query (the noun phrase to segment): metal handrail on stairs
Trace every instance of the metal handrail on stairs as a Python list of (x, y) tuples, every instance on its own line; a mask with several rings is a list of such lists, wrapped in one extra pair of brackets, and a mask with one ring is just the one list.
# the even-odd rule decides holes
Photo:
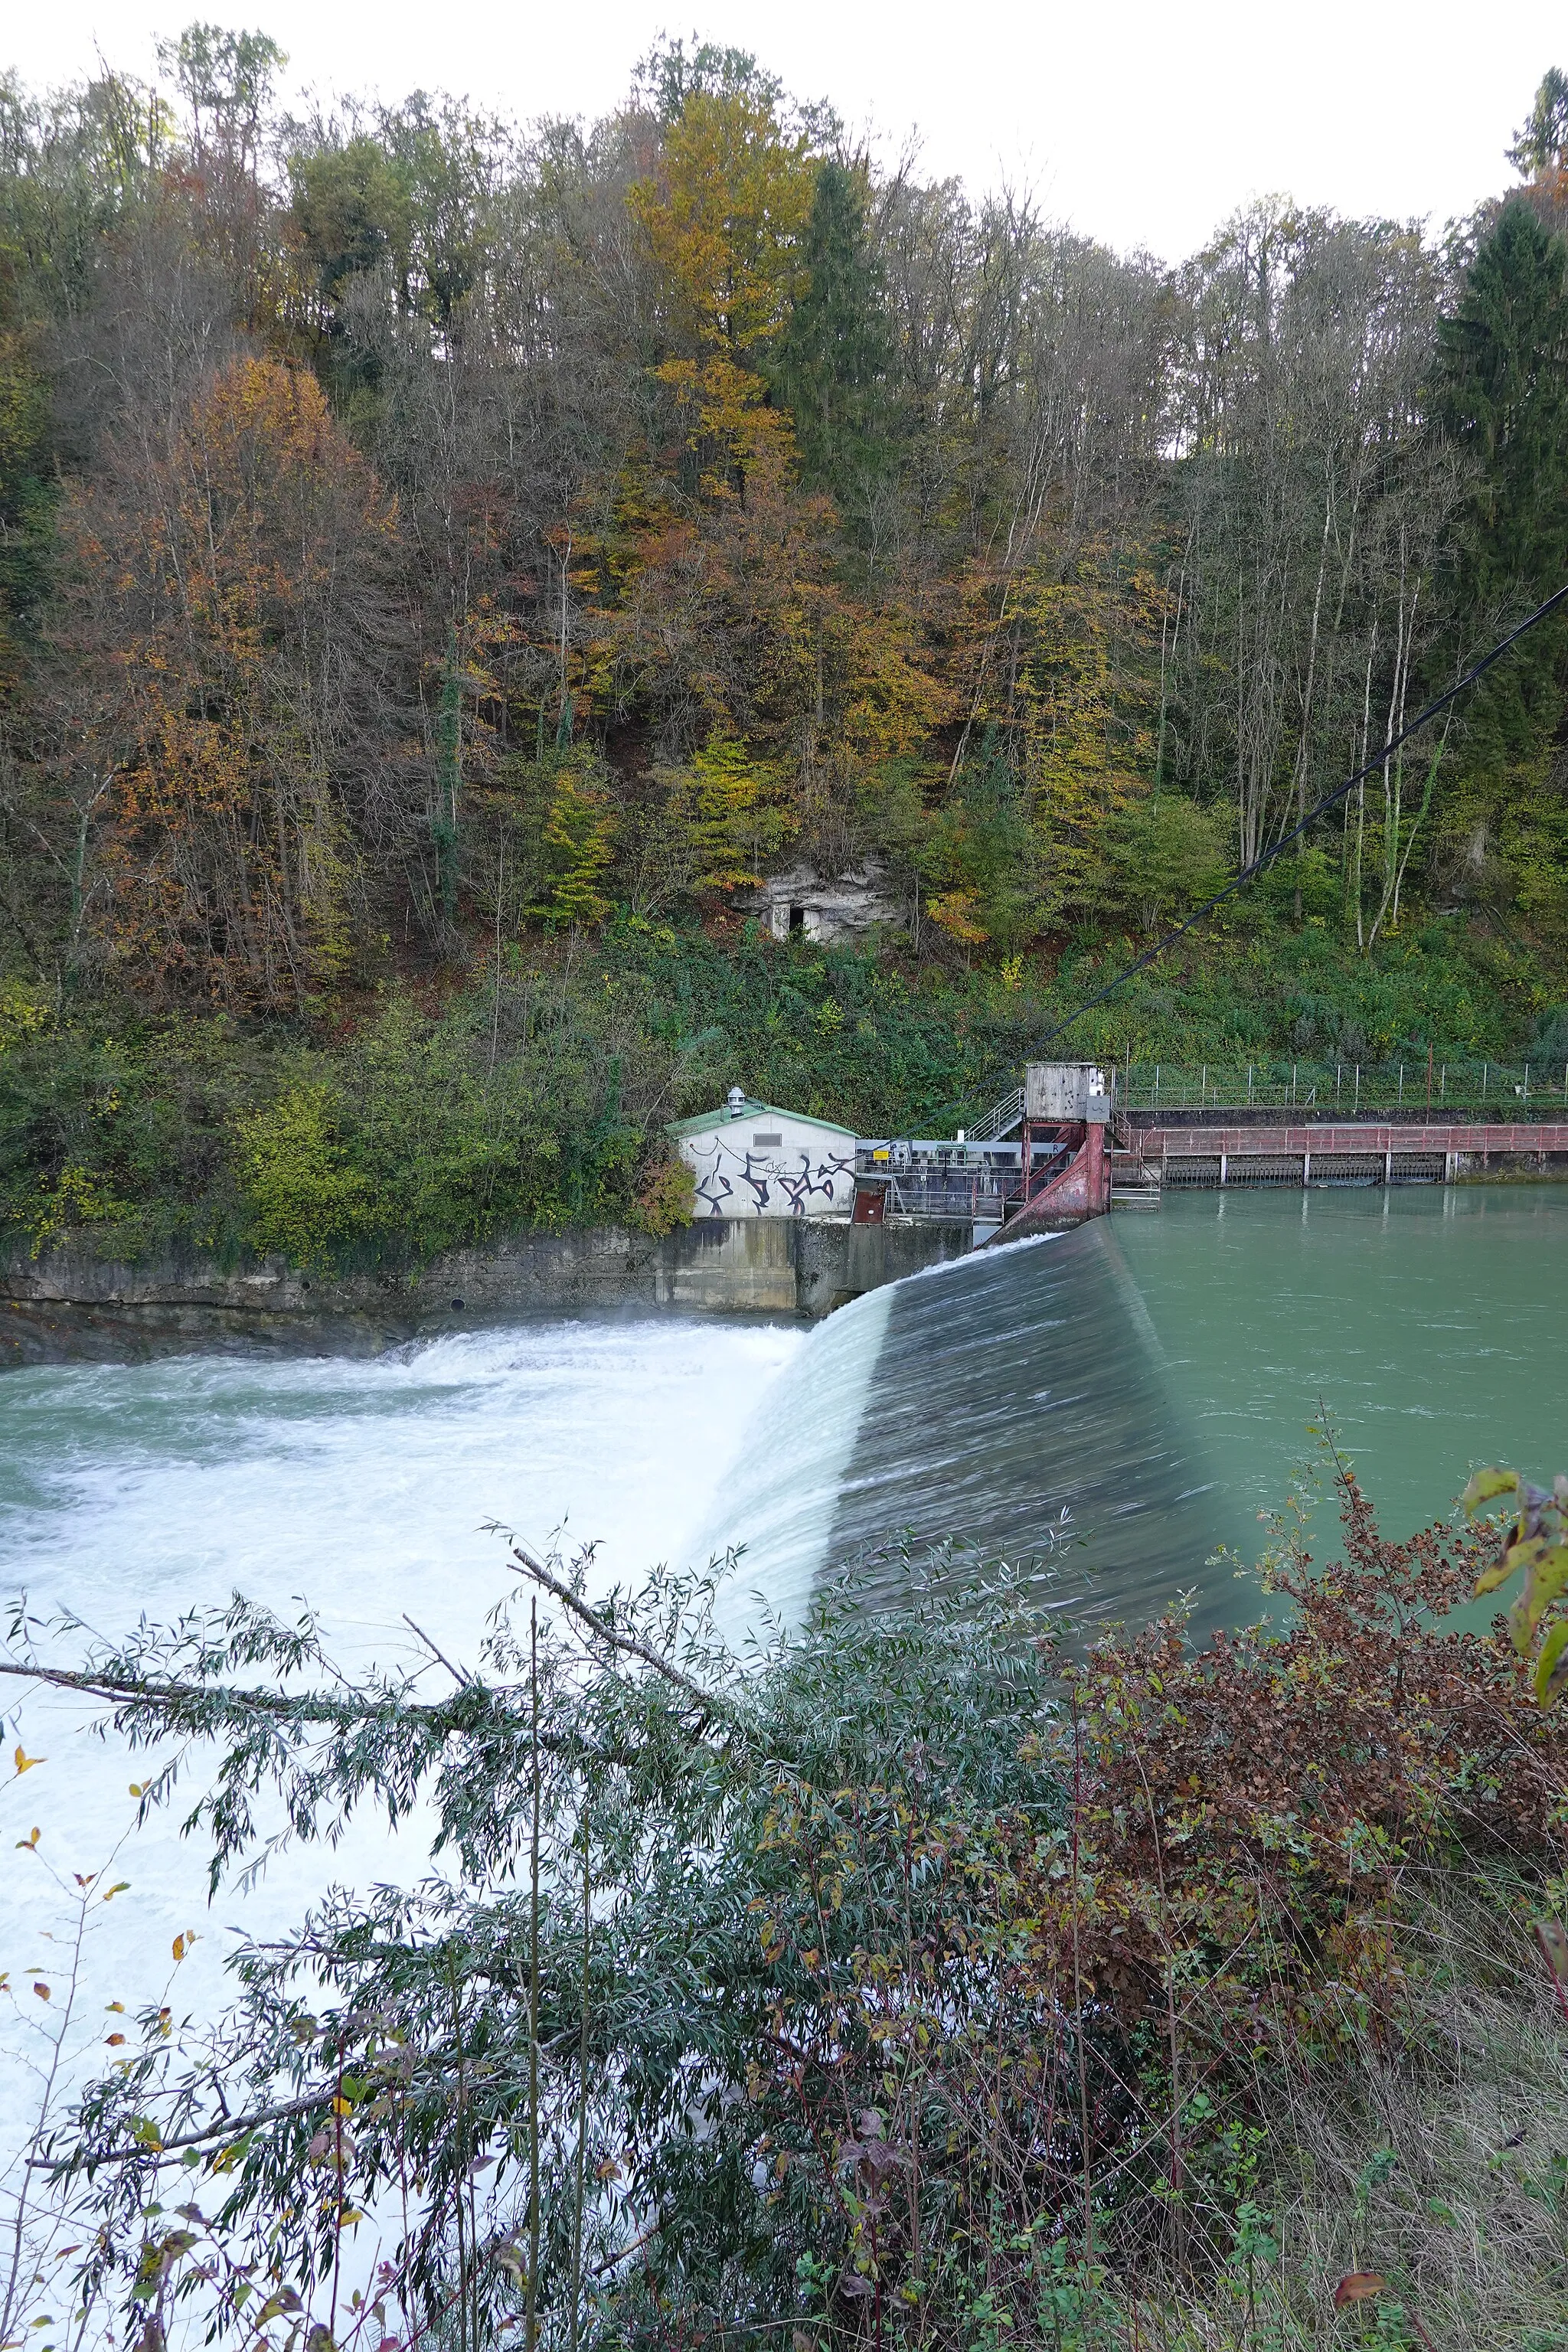
[(965, 1140), (980, 1143), (998, 1140), (1020, 1124), (1024, 1116), (1025, 1096), (1023, 1087), (1019, 1086), (965, 1131)]

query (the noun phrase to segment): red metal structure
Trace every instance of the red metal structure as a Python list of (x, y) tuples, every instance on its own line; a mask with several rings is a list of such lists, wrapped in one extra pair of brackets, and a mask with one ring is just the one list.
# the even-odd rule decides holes
[(1140, 1123), (1128, 1129), (1125, 1143), (1145, 1167), (1159, 1169), (1165, 1183), (1313, 1182), (1352, 1178), (1392, 1183), (1416, 1176), (1445, 1181), (1497, 1167), (1545, 1171), (1568, 1158), (1568, 1122), (1458, 1122), (1424, 1118), (1401, 1122), (1258, 1122), (1170, 1126)]
[(1114, 1084), (1098, 1066), (1086, 1064), (1037, 1064), (1026, 1067), (1023, 1094), (1021, 1199), (996, 1238), (1018, 1238), (1030, 1232), (1058, 1230), (1107, 1212), (1110, 1204), (1110, 1164), (1106, 1144)]
[(1110, 1163), (1106, 1149), (1106, 1127), (1103, 1120), (1072, 1122), (1025, 1123), (1023, 1199), (996, 1238), (1015, 1239), (1029, 1232), (1056, 1230), (1107, 1212), (1110, 1203)]

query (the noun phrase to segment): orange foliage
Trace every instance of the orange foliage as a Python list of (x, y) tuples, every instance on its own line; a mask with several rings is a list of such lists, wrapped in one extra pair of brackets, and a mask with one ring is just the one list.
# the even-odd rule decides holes
[(65, 523), (75, 562), (72, 650), (119, 678), (96, 712), (108, 788), (97, 924), (116, 961), (157, 994), (189, 989), (234, 1003), (297, 1000), (342, 967), (353, 861), (340, 772), (352, 739), (355, 670), (376, 627), (375, 561), (395, 532), (395, 509), (331, 418), (315, 379), (267, 360), (232, 362), (198, 396), (163, 450), (105, 487), (73, 496)]
[(951, 698), (931, 673), (913, 617), (905, 606), (879, 606), (854, 595), (841, 579), (831, 502), (799, 490), (781, 446), (774, 445), (748, 475), (744, 497), (718, 485), (704, 508), (689, 520), (653, 515), (617, 568), (618, 604), (603, 620), (612, 675), (622, 698), (645, 698), (657, 708), (696, 704), (704, 734), (714, 729), (763, 747), (790, 771), (807, 806), (875, 763), (914, 750), (947, 715)]

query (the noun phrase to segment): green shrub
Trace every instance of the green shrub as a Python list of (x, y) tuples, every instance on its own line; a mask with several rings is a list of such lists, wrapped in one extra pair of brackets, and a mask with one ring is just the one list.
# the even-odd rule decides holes
[(677, 1227), (691, 1224), (695, 1213), (696, 1189), (694, 1172), (684, 1160), (677, 1159), (659, 1161), (646, 1176), (632, 1211), (632, 1222), (640, 1229), (656, 1237), (662, 1237)]
[[(713, 1580), (668, 1575), (587, 1601), (585, 1573), (514, 1554), (552, 1608), (538, 1628), (498, 1612), (478, 1667), (435, 1694), (408, 1673), (344, 1684), (307, 1619), (284, 1624), (243, 1603), (92, 1654), (77, 1675), (139, 1746), (216, 1739), (224, 1762), (191, 1819), (214, 1835), (215, 1872), (265, 1850), (264, 1790), (300, 1834), (331, 1838), (351, 1808), (381, 1801), (397, 1820), (427, 1783), (442, 1868), (414, 1885), (330, 1894), (295, 1934), (239, 1953), (237, 2005), (206, 2033), (151, 2011), (53, 2152), (74, 2167), (93, 2278), (118, 2275), (160, 2332), (181, 2294), (206, 2281), (216, 2333), (251, 2336), (249, 2248), (266, 2247), (268, 2294), (312, 2338), (334, 2296), (342, 2236), (381, 2198), (404, 2231), (377, 2275), (395, 2341), (501, 2342), (654, 2352), (721, 2340), (891, 2352), (1079, 2352), (1089, 2341), (1277, 2347), (1344, 2342), (1328, 2305), (1337, 2273), (1355, 2273), (1403, 2343), (1397, 2305), (1447, 2345), (1525, 2347), (1568, 2318), (1559, 2228), (1568, 2082), (1518, 1906), (1559, 1904), (1564, 1726), (1538, 1707), (1509, 1645), (1434, 1622), (1469, 1591), (1486, 1540), (1443, 1527), (1391, 1544), (1342, 1467), (1343, 1558), (1314, 1574), (1290, 1518), (1265, 1575), (1291, 1613), (1194, 1649), (1179, 1617), (1064, 1658), (1047, 1593), (965, 1581), (962, 1559), (898, 1559), (902, 1604), (877, 1612), (853, 1580), (819, 1594), (799, 1631), (739, 1657), (716, 1634)], [(174, 2229), (166, 2187), (182, 2162), (191, 2184)], [(1531, 2065), (1555, 2070), (1521, 2111)]]
[(312, 1266), (330, 1257), (335, 1247), (364, 1225), (370, 1211), (369, 1189), (362, 1173), (349, 1165), (339, 1135), (340, 1105), (332, 1087), (323, 1081), (291, 1087), (267, 1108), (243, 1115), (235, 1123), (244, 1198), (250, 1212), (252, 1241), (259, 1255), (281, 1254), (295, 1266)]

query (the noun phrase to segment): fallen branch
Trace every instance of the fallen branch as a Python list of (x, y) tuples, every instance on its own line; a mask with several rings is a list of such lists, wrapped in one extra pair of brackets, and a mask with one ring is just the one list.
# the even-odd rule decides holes
[(682, 1691), (708, 1714), (735, 1721), (735, 1709), (727, 1699), (706, 1689), (658, 1652), (634, 1636), (622, 1632), (584, 1601), (580, 1595), (537, 1560), (514, 1538), (512, 1555), (528, 1576), (548, 1592), (599, 1638), (622, 1654), (633, 1655)]
[[(444, 1737), (475, 1728), (471, 1717), (453, 1714), (455, 1702), (438, 1705), (405, 1701), (390, 1696), (355, 1704), (316, 1694), (291, 1695), (264, 1688), (150, 1681), (0, 1660), (0, 1674), (87, 1696), (119, 1709), (140, 1706), (170, 1714), (204, 1707), (284, 1725), (291, 1722), (338, 1728), (379, 1718), (411, 1720)], [(636, 1763), (639, 1750), (595, 1748), (579, 1738), (541, 1732), (539, 1745), (553, 1756), (619, 1765)], [(510, 1685), (486, 1689), (470, 1679), (459, 1683), (460, 1695), (470, 1698), (477, 1688), (497, 1706), (522, 1697)], [(188, 1723), (191, 1732), (215, 1739), (222, 1730), (221, 1721)]]

